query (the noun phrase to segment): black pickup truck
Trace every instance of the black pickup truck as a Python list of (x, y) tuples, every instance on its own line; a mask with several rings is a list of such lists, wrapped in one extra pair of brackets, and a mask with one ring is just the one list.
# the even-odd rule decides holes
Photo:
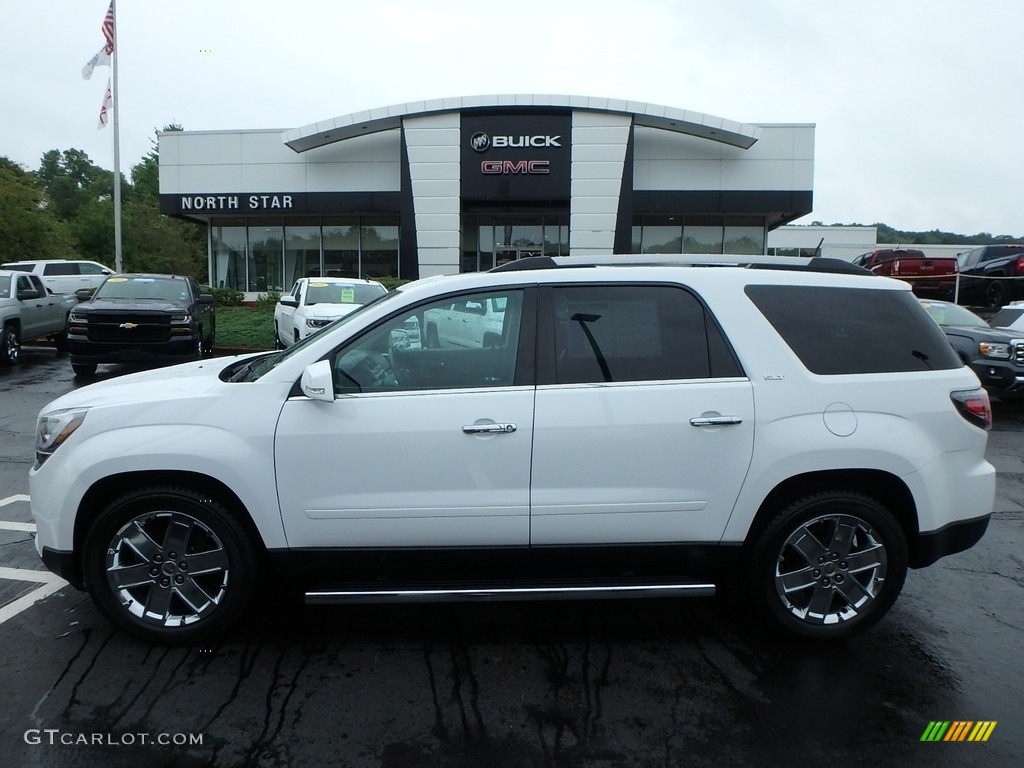
[(213, 354), (215, 335), (215, 316), (212, 296), (203, 294), (196, 280), (188, 277), (153, 274), (119, 274), (108, 277), (90, 298), (77, 305), (71, 312), (68, 322), (68, 348), (74, 373), (81, 376), (93, 375), (100, 363), (161, 364), (193, 360)]
[(985, 245), (957, 255), (960, 277), (959, 304), (997, 308), (1014, 299), (1024, 298), (1024, 244)]

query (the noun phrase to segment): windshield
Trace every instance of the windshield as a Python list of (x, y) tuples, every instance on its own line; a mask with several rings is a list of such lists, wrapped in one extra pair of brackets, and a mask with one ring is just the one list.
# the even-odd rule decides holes
[(179, 278), (149, 277), (135, 277), (115, 276), (107, 279), (95, 293), (94, 298), (99, 299), (120, 299), (166, 301), (175, 301), (188, 300), (189, 296), (187, 281)]
[(331, 282), (315, 280), (311, 280), (308, 285), (305, 300), (306, 305), (320, 304), (318, 303), (364, 305), (386, 293), (386, 289), (380, 285), (357, 283)]
[(284, 350), (249, 359), (237, 365), (226, 368), (222, 373), (222, 379), (232, 382), (251, 382), (261, 377), (295, 354), (301, 351), (314, 340), (318, 340), (324, 334), (357, 318), (370, 308), (401, 294), (397, 291), (379, 295), (376, 299), (360, 307), (351, 313), (332, 322)]
[(936, 302), (922, 301), (921, 304), (936, 323), (943, 326), (988, 327), (986, 322), (972, 312), (958, 305), (945, 302)]

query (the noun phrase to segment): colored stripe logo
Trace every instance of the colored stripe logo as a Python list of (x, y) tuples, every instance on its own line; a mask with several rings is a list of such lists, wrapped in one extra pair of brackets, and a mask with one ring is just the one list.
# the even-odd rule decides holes
[(998, 721), (930, 721), (920, 739), (923, 742), (936, 742), (940, 741), (953, 742), (969, 741), (974, 742), (988, 741)]

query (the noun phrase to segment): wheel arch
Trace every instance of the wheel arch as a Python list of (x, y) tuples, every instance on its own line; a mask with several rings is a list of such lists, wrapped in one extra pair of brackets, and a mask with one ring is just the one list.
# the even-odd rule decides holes
[(790, 477), (776, 485), (762, 502), (747, 532), (744, 542), (744, 548), (749, 550), (772, 521), (781, 509), (803, 497), (826, 491), (845, 491), (869, 496), (881, 504), (893, 514), (902, 530), (910, 549), (912, 563), (914, 546), (919, 534), (917, 507), (911, 491), (899, 477), (885, 471), (873, 469), (841, 469), (810, 472)]
[(154, 470), (130, 472), (107, 476), (95, 483), (82, 498), (75, 520), (74, 539), (74, 572), (80, 579), (83, 575), (81, 558), (84, 543), (91, 525), (103, 509), (117, 498), (133, 491), (150, 486), (174, 486), (185, 487), (217, 499), (244, 528), (257, 551), (259, 558), (267, 557), (266, 545), (247, 508), (231, 488), (215, 478), (196, 472), (177, 470)]

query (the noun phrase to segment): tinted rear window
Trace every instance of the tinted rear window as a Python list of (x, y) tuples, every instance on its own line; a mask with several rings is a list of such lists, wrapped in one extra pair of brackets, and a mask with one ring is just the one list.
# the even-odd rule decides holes
[(902, 291), (806, 286), (750, 285), (745, 289), (748, 296), (791, 348), (809, 371), (822, 375), (898, 372), (961, 368), (962, 364), (939, 327), (930, 318), (911, 293)]
[(34, 263), (26, 263), (16, 264), (12, 263), (0, 266), (0, 269), (14, 270), (15, 271), (31, 272), (34, 267)]

